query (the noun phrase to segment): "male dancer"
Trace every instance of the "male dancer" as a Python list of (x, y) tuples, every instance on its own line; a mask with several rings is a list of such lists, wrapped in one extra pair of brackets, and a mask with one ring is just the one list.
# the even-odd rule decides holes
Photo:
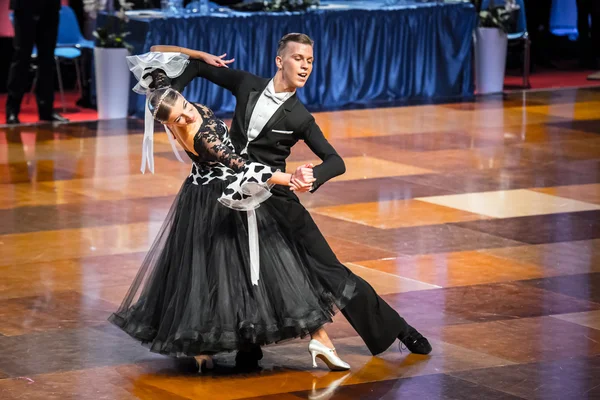
[[(164, 52), (180, 52), (189, 56), (192, 60), (182, 75), (172, 81), (173, 87), (180, 91), (196, 77), (202, 77), (230, 91), (236, 98), (236, 106), (230, 131), (230, 138), (238, 154), (246, 154), (249, 159), (284, 170), (292, 146), (299, 140), (303, 140), (322, 161), (320, 165), (314, 166), (313, 174), (316, 181), (310, 189), (311, 193), (328, 180), (345, 172), (344, 162), (327, 140), (311, 115), (297, 98), (295, 90), (304, 86), (313, 68), (313, 42), (306, 34), (293, 33), (283, 36), (279, 42), (276, 63), (278, 70), (272, 79), (261, 78), (247, 72), (226, 68), (233, 60), (224, 60), (225, 55), (215, 56), (199, 51), (173, 46), (153, 46), (151, 51)], [(386, 350), (398, 339), (413, 353), (428, 354), (432, 349), (427, 339), (411, 326), (375, 292), (371, 286), (340, 263), (306, 209), (302, 205), (296, 195), (291, 191), (274, 187), (272, 197), (267, 200), (291, 225), (294, 240), (300, 241), (322, 268), (322, 276), (332, 278), (325, 283), (335, 292), (339, 285), (339, 276), (350, 277), (356, 283), (355, 295), (342, 310), (343, 314), (361, 337), (374, 356)], [(259, 347), (245, 352), (238, 352), (236, 359), (237, 365), (254, 366), (263, 356)]]

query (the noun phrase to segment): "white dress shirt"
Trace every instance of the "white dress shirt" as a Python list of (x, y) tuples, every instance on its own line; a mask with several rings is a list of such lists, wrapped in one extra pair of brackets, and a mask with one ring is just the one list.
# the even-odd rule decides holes
[(277, 93), (275, 92), (273, 80), (271, 80), (260, 96), (258, 100), (251, 116), (247, 133), (248, 142), (241, 153), (244, 154), (247, 152), (248, 143), (254, 140), (259, 135), (263, 128), (283, 103), (296, 93), (294, 92), (285, 92)]

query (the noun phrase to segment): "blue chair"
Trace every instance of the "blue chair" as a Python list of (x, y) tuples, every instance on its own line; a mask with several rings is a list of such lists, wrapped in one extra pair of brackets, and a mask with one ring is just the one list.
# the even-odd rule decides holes
[[(57, 47), (54, 52), (54, 56), (59, 86), (59, 91), (61, 95), (61, 100), (64, 113), (66, 110), (66, 106), (64, 94), (64, 89), (60, 65), (60, 60), (69, 60), (74, 61), (77, 75), (77, 82), (80, 92), (82, 87), (81, 85), (79, 67), (76, 61), (81, 55), (81, 51), (79, 49), (72, 47)], [(35, 88), (37, 81), (37, 72), (32, 83), (31, 93), (35, 92)], [(37, 58), (37, 49), (34, 45), (32, 52), (31, 58)], [(14, 24), (13, 12), (10, 12), (9, 17), (10, 21)], [(33, 66), (33, 71), (37, 70), (37, 66)], [(29, 97), (26, 98), (26, 103), (29, 104)], [(59, 32), (60, 30), (60, 26), (61, 22), (59, 22)]]
[(86, 39), (82, 34), (77, 18), (72, 8), (68, 6), (61, 6), (59, 14), (59, 24), (57, 42), (57, 51), (62, 54), (61, 60), (70, 60), (75, 66), (78, 90), (82, 94), (82, 78), (79, 60), (81, 53), (81, 49), (94, 49), (94, 42)]
[(74, 47), (78, 49), (85, 48), (90, 49), (94, 49), (94, 42), (90, 40), (85, 39), (81, 32), (81, 30), (76, 15), (70, 6), (62, 6), (60, 12), (60, 19), (57, 43), (57, 47)]
[[(81, 50), (74, 48), (59, 48), (57, 47), (54, 52), (55, 63), (57, 70), (57, 75), (59, 86), (59, 90), (61, 97), (61, 101), (63, 108), (63, 112), (66, 112), (66, 106), (64, 94), (64, 89), (60, 65), (60, 61), (69, 60), (73, 62), (75, 66), (76, 72), (78, 88), (81, 94), (82, 88), (79, 66), (77, 60), (81, 55)], [(37, 74), (36, 74), (32, 83), (31, 93), (34, 92), (37, 81)], [(34, 47), (32, 54), (32, 58), (37, 58), (37, 49)], [(29, 96), (26, 100), (27, 105), (29, 102)]]
[[(510, 32), (508, 35), (508, 40), (509, 46), (522, 45), (524, 53), (523, 62), (523, 88), (531, 88), (529, 76), (530, 76), (530, 53), (531, 43), (527, 28), (525, 7), (524, 0), (516, 0), (516, 2), (520, 7), (515, 32)], [(484, 10), (490, 8), (490, 3), (493, 5), (500, 5), (504, 3), (504, 0), (483, 0), (481, 4), (481, 9)]]

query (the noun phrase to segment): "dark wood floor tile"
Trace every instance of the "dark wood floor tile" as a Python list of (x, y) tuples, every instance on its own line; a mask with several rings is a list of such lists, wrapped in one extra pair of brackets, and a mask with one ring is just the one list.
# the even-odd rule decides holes
[(443, 328), (441, 335), (434, 331), (432, 335), (445, 342), (504, 359), (519, 363), (561, 360), (570, 358), (595, 356), (600, 354), (600, 331), (551, 317), (540, 317), (538, 318), (522, 318), (481, 323), (449, 325)]
[(396, 150), (404, 150), (425, 152), (429, 151), (455, 149), (460, 149), (498, 145), (496, 141), (474, 137), (465, 132), (429, 132), (428, 133), (406, 134), (400, 135), (394, 134), (387, 136), (379, 136), (356, 139), (368, 143), (372, 143), (380, 146), (393, 148)]
[(75, 207), (67, 205), (55, 205), (51, 206), (25, 207), (11, 209), (0, 210), (0, 218), (3, 222), (0, 226), (0, 234), (5, 234), (24, 233), (48, 230), (75, 229), (100, 225), (100, 220), (77, 212)]
[(149, 352), (146, 348), (126, 336), (119, 337), (104, 334), (100, 331), (86, 328), (36, 333), (17, 336), (0, 338), (0, 370), (12, 377), (25, 376), (71, 370), (93, 368), (103, 366), (124, 364), (165, 358)]
[[(329, 236), (364, 244), (368, 244), (362, 239), (384, 232), (380, 229), (376, 228), (327, 216), (312, 213), (311, 216), (324, 236)], [(375, 247), (382, 248), (379, 246), (373, 246)]]
[(407, 176), (395, 178), (400, 180), (443, 189), (457, 193), (465, 193), (521, 189), (595, 183), (600, 182), (600, 170), (588, 169), (583, 171), (570, 169), (568, 165), (573, 164), (572, 168), (576, 168), (576, 163), (560, 163), (562, 164), (531, 167), (525, 166), (521, 167), (450, 172), (437, 174), (430, 174)]
[(524, 364), (450, 373), (450, 375), (484, 386), (509, 393), (525, 399), (556, 400), (566, 400), (595, 399), (600, 398), (600, 357), (590, 357), (568, 358), (565, 359), (547, 362)]
[[(385, 201), (409, 199), (420, 197), (435, 196), (454, 194), (451, 191), (430, 186), (422, 185), (394, 178), (379, 178), (375, 179), (371, 179), (351, 181), (330, 182), (320, 188), (315, 194), (326, 195), (336, 204), (346, 204)], [(305, 206), (310, 207), (311, 205), (306, 204), (303, 196), (302, 201)]]
[(64, 204), (20, 207), (12, 209), (0, 209), (0, 219), (4, 222), (0, 226), (0, 234), (23, 233), (50, 230), (57, 230), (86, 228), (98, 226), (126, 224), (139, 222), (158, 221), (163, 221), (174, 200), (174, 196), (166, 196), (164, 197), (153, 197), (137, 199), (134, 203), (129, 200), (101, 201), (90, 200), (71, 204)]
[[(493, 231), (486, 232), (473, 230), (449, 224), (435, 225), (372, 231), (360, 239), (361, 243), (406, 255), (426, 254), (494, 248), (511, 247), (522, 245), (521, 242), (500, 237)], [(341, 235), (347, 235), (343, 231)]]
[(392, 257), (396, 257), (397, 253), (374, 247), (368, 246), (358, 243), (332, 237), (328, 239), (328, 243), (337, 257), (342, 262), (354, 262), (377, 259)]
[(342, 400), (349, 399), (416, 399), (473, 400), (487, 399), (492, 400), (510, 400), (519, 398), (507, 393), (443, 374), (432, 375), (410, 378), (380, 381), (357, 384), (341, 385), (337, 389), (333, 387), (308, 391), (287, 393), (287, 397), (277, 397), (280, 395), (273, 395), (259, 398), (266, 399), (276, 399), (283, 398), (296, 399), (315, 398), (326, 393), (330, 393), (335, 397), (329, 397)]
[(527, 150), (527, 154), (546, 154), (551, 155), (558, 161), (596, 159), (600, 157), (600, 137), (595, 139), (579, 140), (568, 140), (557, 142), (535, 143), (528, 143), (516, 145)]
[(166, 216), (175, 199), (175, 196), (161, 196), (159, 197), (147, 197), (137, 199), (133, 202), (127, 199), (123, 200), (105, 201), (89, 202), (83, 205), (73, 205), (72, 209), (76, 210), (75, 212), (85, 217), (94, 220), (101, 221), (100, 225), (114, 225), (153, 221), (162, 222)]
[(63, 169), (55, 166), (53, 161), (48, 161), (42, 160), (40, 161), (35, 161), (29, 164), (25, 162), (19, 162), (4, 164), (0, 164), (0, 184), (12, 184), (34, 182), (46, 182), (76, 179), (82, 176), (78, 173), (67, 169)]
[[(60, 132), (75, 138), (94, 137), (100, 137), (143, 134), (144, 128), (144, 124), (143, 120), (137, 119), (127, 119), (125, 120), (101, 120), (97, 122), (83, 122), (65, 125), (62, 125)], [(155, 122), (155, 132), (161, 132), (162, 126)]]
[(417, 315), (420, 310), (438, 310), (446, 315), (457, 317), (464, 321), (480, 322), (532, 317), (538, 317), (557, 314), (600, 310), (600, 305), (586, 300), (578, 299), (559, 293), (532, 287), (524, 284), (511, 282), (480, 285), (466, 286), (391, 294), (383, 296), (396, 310), (402, 310), (403, 315)]
[(580, 131), (587, 132), (595, 134), (600, 134), (600, 119), (595, 119), (591, 120), (574, 120), (568, 121), (554, 122), (547, 125), (561, 129), (568, 129)]
[(374, 157), (384, 159), (389, 161), (412, 165), (422, 168), (435, 170), (443, 174), (454, 173), (462, 173), (467, 170), (473, 172), (480, 170), (490, 170), (507, 168), (530, 167), (555, 161), (550, 157), (538, 157), (537, 161), (523, 156), (524, 150), (515, 147), (499, 146), (492, 147), (461, 149), (443, 150), (426, 152), (425, 154), (417, 152), (399, 151), (392, 148), (380, 148)]
[(597, 239), (600, 238), (600, 211), (579, 212), (541, 215), (513, 218), (474, 221), (454, 224), (452, 225), (475, 231), (491, 234), (512, 240), (530, 244), (538, 244)]
[(520, 281), (525, 285), (532, 286), (532, 287), (566, 295), (576, 298), (600, 304), (600, 273), (585, 274), (558, 276), (524, 281)]
[[(565, 169), (578, 172), (582, 174), (595, 174), (596, 176), (600, 176), (600, 156), (599, 159), (591, 160), (582, 160), (566, 162), (561, 162), (556, 164), (556, 168)], [(599, 180), (596, 182), (600, 182), (600, 178)]]
[(6, 335), (13, 336), (31, 332), (74, 328), (103, 323), (115, 309), (114, 305), (99, 299), (89, 297), (73, 291), (49, 292), (42, 296), (14, 298), (3, 300), (0, 309), (0, 332)]
[(482, 252), (499, 257), (539, 266), (548, 276), (577, 274), (593, 272), (600, 272), (600, 239), (585, 241), (563, 242), (535, 245), (521, 246), (513, 248), (494, 249), (484, 250)]

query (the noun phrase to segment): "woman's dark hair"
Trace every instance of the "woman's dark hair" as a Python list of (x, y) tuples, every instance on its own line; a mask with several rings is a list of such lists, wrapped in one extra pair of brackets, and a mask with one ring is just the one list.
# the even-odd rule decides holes
[(158, 89), (168, 87), (170, 87), (171, 83), (171, 79), (167, 76), (164, 70), (160, 69), (155, 69), (150, 72), (144, 75), (144, 78), (149, 75), (152, 77), (152, 81), (149, 86), (152, 89)]
[(167, 121), (170, 115), (172, 107), (175, 105), (178, 97), (178, 92), (175, 90), (170, 88), (171, 80), (162, 69), (155, 69), (149, 73), (152, 78), (152, 81), (149, 86), (153, 90), (149, 97), (149, 102), (148, 106), (155, 119), (161, 122)]

